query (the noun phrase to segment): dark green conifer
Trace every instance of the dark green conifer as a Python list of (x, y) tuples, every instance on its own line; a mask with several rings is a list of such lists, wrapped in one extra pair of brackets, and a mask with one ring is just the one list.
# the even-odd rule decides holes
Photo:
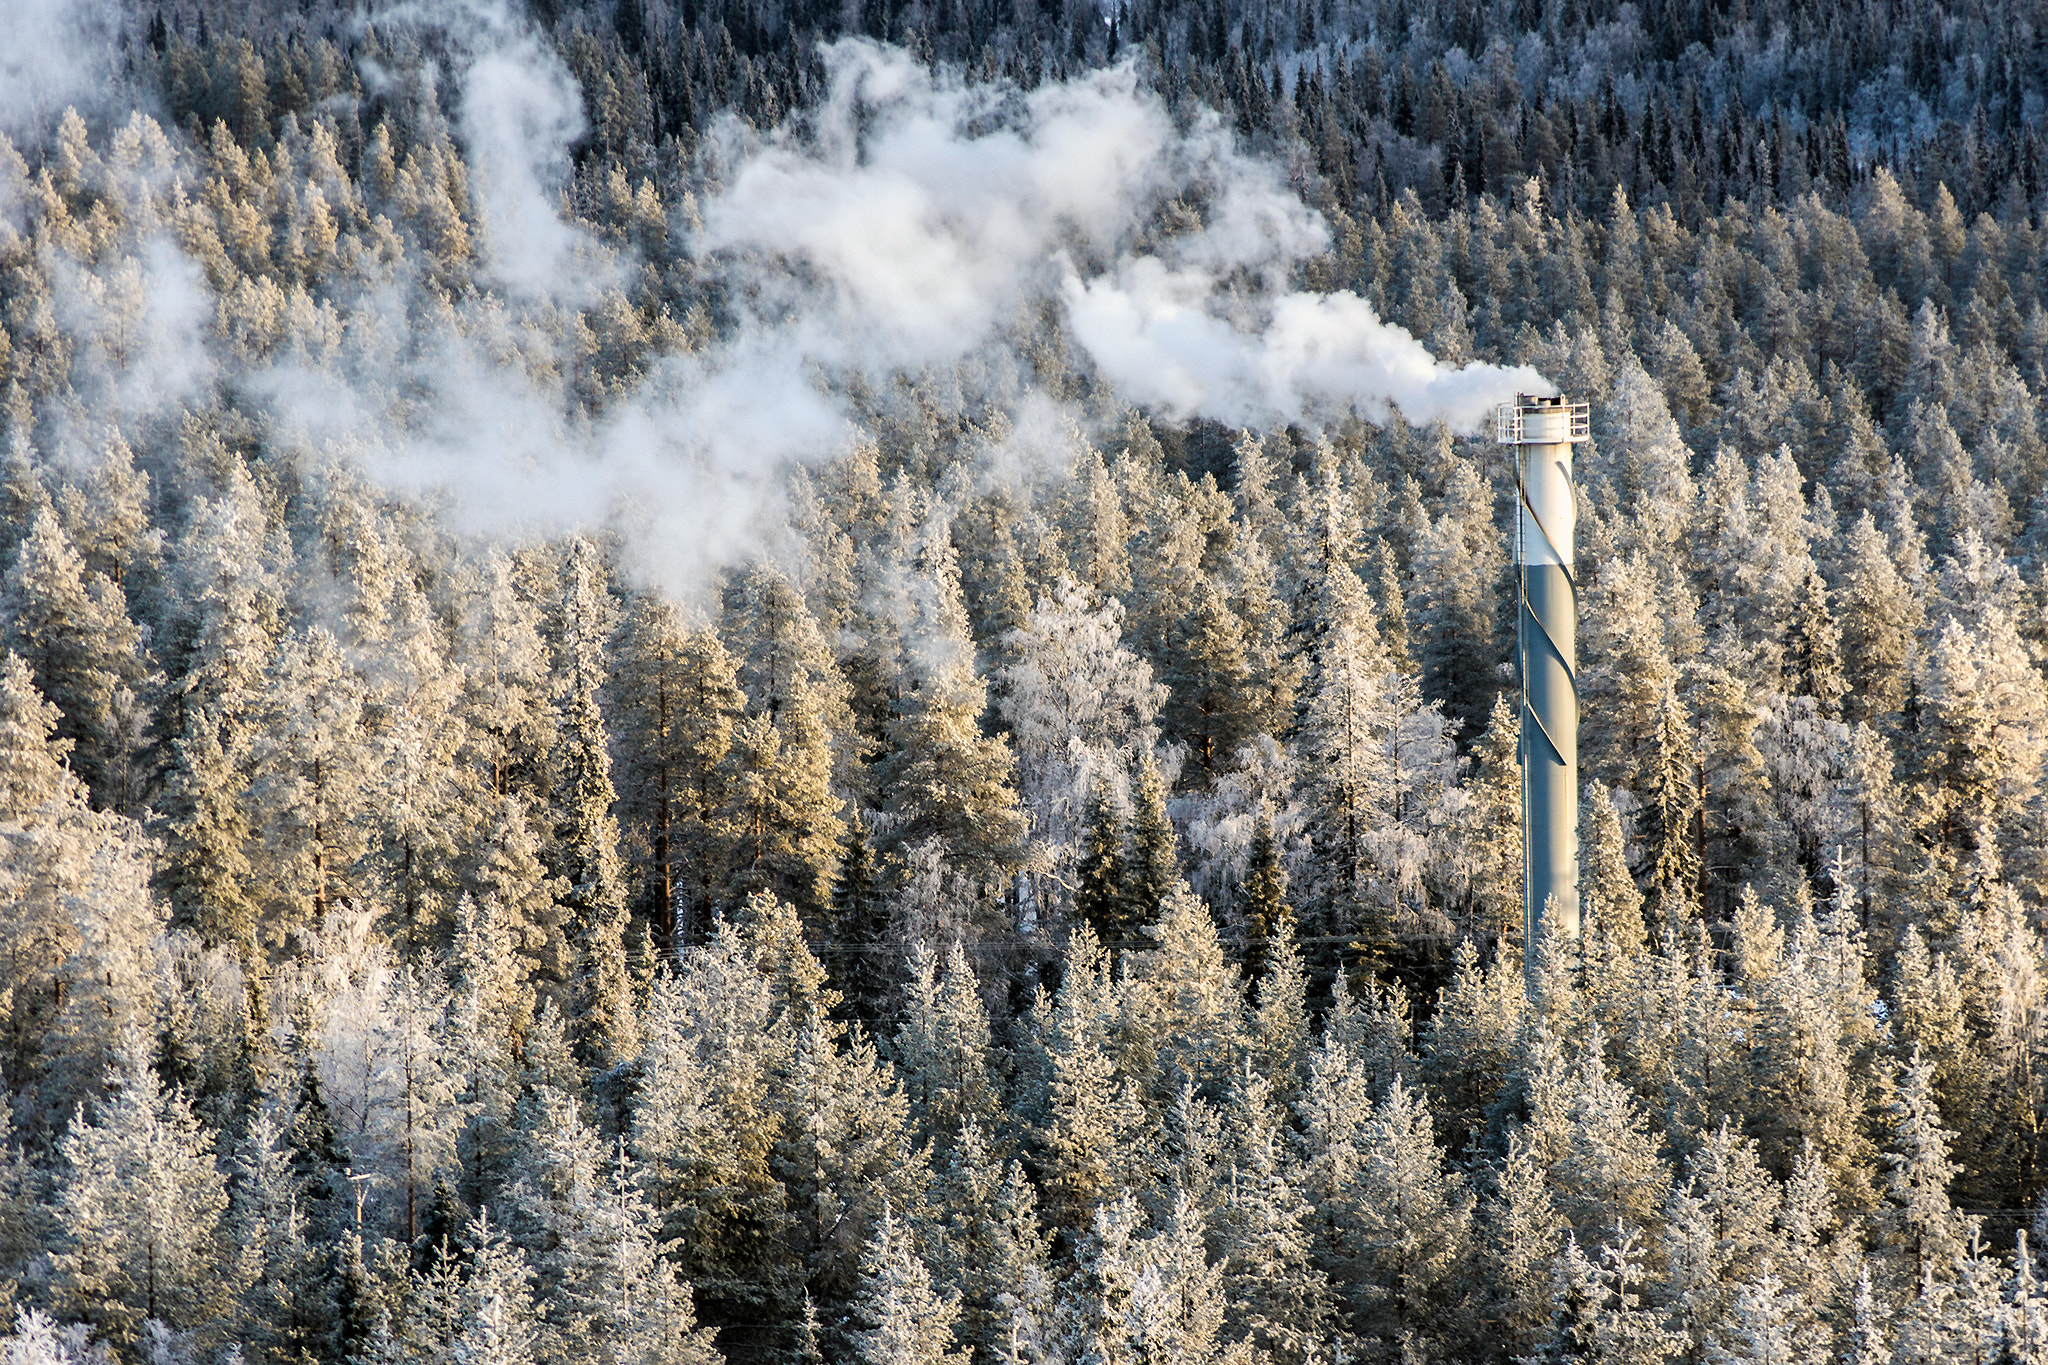
[(845, 990), (838, 1013), (847, 1021), (859, 1020), (873, 1037), (886, 1033), (895, 979), (894, 960), (888, 948), (888, 912), (880, 894), (866, 837), (866, 822), (857, 815), (850, 824), (839, 868), (832, 884), (829, 941), (838, 951), (833, 973)]
[[(1140, 768), (1131, 838), (1131, 855), (1125, 872), (1123, 922), (1127, 934), (1156, 923), (1160, 910), (1178, 878), (1177, 838), (1166, 804), (1166, 787), (1155, 762), (1147, 755)], [(1105, 943), (1114, 946), (1117, 941), (1105, 938)]]
[(1123, 936), (1124, 832), (1122, 817), (1107, 786), (1099, 780), (1092, 789), (1086, 810), (1082, 854), (1079, 862), (1075, 904), (1076, 917), (1091, 927), (1102, 942), (1120, 942)]
[(1286, 899), (1287, 876), (1281, 863), (1270, 811), (1262, 808), (1257, 822), (1243, 882), (1239, 891), (1239, 911), (1244, 927), (1245, 941), (1243, 971), (1255, 992), (1267, 974), (1276, 944), (1293, 937), (1295, 919)]

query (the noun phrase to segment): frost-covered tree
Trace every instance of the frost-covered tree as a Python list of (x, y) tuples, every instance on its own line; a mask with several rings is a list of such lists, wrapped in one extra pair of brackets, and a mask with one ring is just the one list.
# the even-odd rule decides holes
[(563, 572), (555, 653), (557, 736), (550, 762), (556, 793), (551, 863), (564, 884), (565, 930), (573, 956), (571, 995), (579, 1052), (593, 1062), (612, 1066), (633, 1055), (637, 1034), (627, 956), (628, 907), (611, 771), (609, 726), (600, 701), (609, 675), (609, 640), (616, 612), (595, 547), (580, 539), (572, 545)]
[(1026, 621), (1005, 642), (1016, 658), (999, 675), (998, 711), (1008, 726), (1017, 755), (1018, 791), (1031, 815), (1033, 836), (1060, 848), (1080, 842), (1085, 819), (1084, 805), (1093, 787), (1107, 776), (1118, 783), (1137, 753), (1148, 751), (1157, 737), (1157, 717), (1167, 689), (1153, 680), (1151, 668), (1122, 642), (1122, 606), (1113, 598), (1096, 605), (1078, 585), (1066, 580), (1040, 599)]
[(270, 887), (264, 934), (267, 947), (294, 930), (321, 930), (336, 907), (352, 904), (361, 888), (360, 873), (371, 822), (371, 756), (364, 728), (364, 688), (333, 633), (320, 625), (287, 633), (270, 665), (252, 765), (250, 792), (265, 845)]
[(1014, 787), (1015, 757), (1005, 738), (983, 736), (979, 722), (987, 703), (986, 685), (977, 674), (953, 552), (944, 544), (922, 547), (915, 567), (911, 618), (905, 623), (903, 679), (887, 729), (893, 752), (881, 762), (886, 811), (893, 817), (892, 842), (940, 838), (956, 862), (987, 880), (1004, 875), (1018, 863), (1026, 827)]
[(454, 1165), (457, 1135), (464, 1118), (449, 1065), (447, 988), (437, 972), (424, 976), (407, 965), (390, 981), (374, 1024), (371, 1113), (366, 1135), (387, 1158), (397, 1200), (399, 1227), (408, 1246), (418, 1239), (422, 1215), (437, 1180)]
[(1891, 1138), (1885, 1158), (1891, 1169), (1884, 1189), (1888, 1200), (1879, 1218), (1884, 1242), (1898, 1259), (1900, 1273), (1911, 1283), (1927, 1275), (1948, 1278), (1970, 1235), (1970, 1221), (1950, 1203), (1949, 1187), (1956, 1170), (1948, 1146), (1955, 1133), (1943, 1127), (1932, 1091), (1933, 1065), (1916, 1050), (1898, 1071), (1896, 1098), (1890, 1106)]
[(1333, 569), (1315, 608), (1320, 635), (1303, 697), (1303, 713), (1295, 742), (1304, 758), (1303, 796), (1310, 808), (1313, 853), (1302, 891), (1314, 913), (1309, 922), (1320, 935), (1354, 936), (1367, 953), (1384, 953), (1389, 935), (1389, 911), (1378, 891), (1387, 871), (1376, 857), (1373, 838), (1394, 817), (1398, 767), (1388, 739), (1400, 725), (1400, 708), (1392, 692), (1393, 676), (1363, 584), (1346, 568)]
[(714, 630), (686, 628), (675, 606), (654, 593), (630, 595), (621, 632), (618, 689), (625, 711), (620, 727), (625, 756), (620, 780), (622, 818), (639, 859), (639, 912), (648, 918), (653, 946), (664, 955), (673, 950), (679, 928), (688, 933), (705, 927), (721, 890), (728, 842), (725, 763), (745, 700), (738, 683), (738, 665)]
[(225, 1244), (223, 1218), (229, 1203), (227, 1183), (214, 1161), (213, 1139), (178, 1091), (165, 1092), (131, 1034), (120, 1069), (109, 1078), (111, 1093), (88, 1110), (77, 1113), (57, 1148), (64, 1164), (56, 1189), (56, 1221), (60, 1238), (53, 1260), (53, 1300), (66, 1313), (90, 1321), (101, 1334), (124, 1345), (137, 1342), (151, 1319), (178, 1329), (204, 1329), (218, 1323), (232, 1291), (232, 1255)]
[(466, 1253), (470, 1272), (461, 1292), (457, 1333), (452, 1344), (452, 1358), (462, 1365), (534, 1365), (542, 1359), (542, 1336), (535, 1309), (533, 1273), (523, 1252), (489, 1219), (487, 1211), (477, 1220)]
[(630, 1139), (653, 1204), (663, 1211), (663, 1240), (678, 1248), (680, 1268), (708, 1309), (724, 1314), (772, 1312), (797, 1291), (780, 1252), (791, 1225), (783, 1185), (770, 1160), (783, 1120), (771, 1097), (776, 1078), (788, 1065), (793, 1044), (756, 946), (731, 922), (720, 921), (709, 942), (686, 951), (674, 976), (657, 977), (649, 1004)]
[(1043, 1151), (1041, 1168), (1047, 1215), (1054, 1226), (1074, 1230), (1087, 1228), (1100, 1201), (1113, 1196), (1116, 1178), (1127, 1154), (1123, 1149), (1144, 1118), (1139, 1100), (1120, 1071), (1112, 1034), (1121, 1013), (1118, 984), (1112, 978), (1108, 955), (1086, 928), (1077, 931), (1070, 942), (1058, 998), (1044, 1015), (1035, 1044), (1043, 1057), (1044, 1108), (1035, 1136)]
[(0, 597), (0, 643), (28, 662), (36, 688), (60, 711), (59, 737), (73, 742), (73, 765), (99, 805), (130, 810), (140, 794), (133, 767), (146, 721), (140, 696), (151, 669), (120, 586), (87, 566), (51, 511), (37, 514), (10, 567), (7, 590)]
[(1179, 879), (1177, 835), (1167, 809), (1165, 780), (1149, 754), (1141, 760), (1134, 790), (1129, 852), (1123, 872), (1123, 926), (1144, 932), (1160, 920), (1167, 901)]
[(234, 1259), (230, 1282), (238, 1298), (230, 1314), (230, 1336), (246, 1353), (263, 1360), (285, 1362), (331, 1349), (334, 1311), (323, 1248), (314, 1240), (307, 1215), (306, 1187), (294, 1165), (283, 1114), (265, 1109), (254, 1116), (236, 1152), (224, 1240)]
[(913, 952), (903, 1020), (889, 1050), (918, 1130), (941, 1151), (971, 1125), (989, 1131), (1004, 1114), (988, 1016), (978, 992), (978, 980), (958, 940), (949, 947), (942, 973), (937, 955), (921, 944)]
[(1476, 729), (1493, 706), (1491, 692), (1499, 686), (1497, 608), (1506, 560), (1504, 541), (1494, 519), (1494, 493), (1469, 461), (1452, 456), (1439, 511), (1418, 536), (1412, 557), (1417, 586), (1406, 601), (1417, 639), (1424, 694), (1468, 730)]
[(741, 633), (738, 679), (747, 696), (749, 713), (734, 725), (726, 764), (727, 824), (732, 842), (729, 880), (719, 899), (732, 903), (757, 890), (768, 890), (815, 914), (826, 901), (843, 834), (834, 774), (853, 759), (835, 749), (835, 741), (858, 752), (841, 678), (814, 621), (793, 588), (780, 577), (759, 570), (747, 578), (741, 593), (742, 614), (727, 633)]
[(862, 1254), (860, 1290), (852, 1308), (856, 1328), (852, 1335), (854, 1358), (866, 1365), (963, 1365), (967, 1354), (954, 1347), (953, 1327), (959, 1312), (957, 1301), (934, 1292), (930, 1272), (918, 1254), (910, 1231), (886, 1208)]

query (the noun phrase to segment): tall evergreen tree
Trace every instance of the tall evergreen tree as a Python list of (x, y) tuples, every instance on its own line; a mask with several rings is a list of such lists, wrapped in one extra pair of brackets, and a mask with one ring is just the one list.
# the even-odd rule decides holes
[(1677, 929), (1697, 910), (1701, 872), (1698, 762), (1689, 718), (1674, 689), (1667, 685), (1657, 721), (1655, 759), (1640, 818), (1645, 842), (1649, 896), (1657, 925)]
[(1918, 608), (1870, 512), (1866, 510), (1848, 533), (1844, 553), (1844, 571), (1838, 594), (1840, 641), (1845, 678), (1844, 710), (1848, 719), (1886, 725), (1898, 714), (1905, 701)]
[(1972, 1230), (1968, 1221), (1950, 1202), (1949, 1187), (1957, 1168), (1949, 1156), (1953, 1131), (1943, 1128), (1933, 1093), (1933, 1064), (1916, 1050), (1899, 1071), (1896, 1097), (1890, 1107), (1892, 1142), (1885, 1159), (1892, 1168), (1886, 1184), (1887, 1203), (1880, 1219), (1885, 1245), (1892, 1249), (1906, 1283), (1917, 1283), (1924, 1277), (1949, 1278)]
[(637, 1034), (627, 956), (628, 911), (611, 772), (609, 728), (600, 701), (609, 676), (609, 642), (615, 611), (595, 547), (580, 539), (572, 545), (564, 568), (556, 643), (558, 737), (551, 762), (559, 798), (551, 854), (556, 873), (565, 884), (566, 930), (573, 956), (572, 995), (579, 1053), (588, 1060), (609, 1067), (633, 1055)]
[(893, 839), (906, 844), (929, 836), (941, 839), (955, 861), (990, 883), (1009, 872), (1018, 863), (1026, 824), (1013, 787), (1015, 758), (1003, 737), (983, 737), (978, 726), (986, 704), (986, 688), (977, 675), (951, 546), (937, 543), (921, 549), (914, 614), (905, 634), (906, 672), (888, 729), (893, 752), (880, 765), (887, 795), (884, 806), (896, 819)]
[(62, 1240), (53, 1259), (55, 1300), (62, 1309), (94, 1324), (101, 1334), (126, 1345), (138, 1341), (149, 1319), (186, 1331), (218, 1324), (232, 1283), (221, 1222), (230, 1202), (226, 1183), (213, 1161), (213, 1137), (199, 1124), (180, 1092), (165, 1092), (132, 1037), (111, 1094), (90, 1117), (77, 1113), (58, 1148), (66, 1166), (57, 1188), (56, 1219)]
[(1133, 929), (1127, 920), (1126, 875), (1124, 855), (1125, 834), (1123, 817), (1105, 783), (1098, 778), (1090, 792), (1083, 828), (1074, 901), (1077, 920), (1089, 926), (1101, 942), (1123, 943)]
[(1141, 761), (1135, 794), (1129, 858), (1124, 869), (1122, 918), (1125, 928), (1142, 930), (1158, 921), (1165, 902), (1178, 880), (1178, 839), (1166, 805), (1165, 782), (1149, 754)]
[(617, 692), (624, 704), (620, 738), (626, 759), (621, 779), (621, 818), (628, 828), (639, 870), (636, 910), (648, 923), (652, 948), (663, 958), (674, 952), (680, 911), (687, 931), (707, 923), (722, 881), (725, 833), (724, 765), (744, 702), (737, 680), (737, 665), (712, 630), (686, 628), (675, 606), (657, 594), (643, 591), (630, 594), (620, 628)]
[(1262, 804), (1255, 826), (1244, 877), (1238, 891), (1236, 911), (1244, 938), (1242, 969), (1256, 991), (1274, 963), (1285, 951), (1280, 944), (1290, 944), (1295, 934), (1295, 919), (1287, 898), (1287, 874), (1282, 864), (1270, 810)]
[(73, 742), (73, 764), (100, 806), (131, 809), (139, 792), (132, 767), (141, 738), (141, 694), (151, 669), (121, 588), (102, 574), (90, 570), (48, 509), (36, 515), (12, 565), (5, 594), (0, 596), (0, 643), (28, 662), (37, 689), (60, 710), (59, 737)]
[(844, 1006), (848, 1019), (861, 1021), (871, 1034), (879, 1034), (890, 1015), (891, 998), (896, 984), (895, 959), (899, 955), (889, 940), (888, 911), (881, 892), (869, 848), (865, 823), (857, 813), (850, 825), (837, 873), (832, 882), (830, 939), (842, 964), (840, 975), (846, 987)]
[(963, 1365), (968, 1356), (953, 1345), (953, 1326), (959, 1311), (956, 1300), (940, 1296), (933, 1290), (930, 1272), (919, 1256), (909, 1230), (886, 1209), (862, 1257), (861, 1288), (853, 1309), (857, 1328), (853, 1335), (854, 1357), (865, 1365)]
[(1371, 836), (1392, 817), (1397, 776), (1387, 739), (1400, 720), (1390, 692), (1390, 669), (1363, 585), (1348, 569), (1334, 568), (1314, 609), (1314, 628), (1320, 631), (1295, 742), (1305, 761), (1304, 795), (1311, 811), (1312, 855), (1303, 894), (1313, 908), (1312, 933), (1348, 941), (1368, 958), (1385, 953), (1391, 937), (1387, 910), (1377, 891), (1386, 871), (1378, 865)]

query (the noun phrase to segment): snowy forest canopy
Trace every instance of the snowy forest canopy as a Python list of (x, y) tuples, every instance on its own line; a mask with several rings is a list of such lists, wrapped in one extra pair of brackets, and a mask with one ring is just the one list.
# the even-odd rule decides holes
[[(1994, 1361), (2048, 1360), (2042, 1267), (2048, 911), (2048, 15), (2038, 3), (1314, 0), (1297, 3), (656, 0), (287, 9), (211, 1), (105, 10), (32, 2), (0, 67), (0, 1278), (9, 1361), (606, 1362)], [(1506, 462), (1472, 420), (1486, 390), (1533, 371), (1593, 406), (1593, 441), (1578, 449), (1583, 939), (1523, 961)], [(1365, 339), (1357, 370), (1315, 358), (1326, 335)]]

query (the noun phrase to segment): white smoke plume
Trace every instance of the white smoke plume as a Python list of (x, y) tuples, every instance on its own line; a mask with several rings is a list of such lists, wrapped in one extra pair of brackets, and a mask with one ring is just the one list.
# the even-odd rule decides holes
[[(564, 214), (571, 144), (584, 130), (578, 88), (557, 51), (497, 0), (440, 0), (380, 13), (379, 26), (408, 22), (437, 30), (452, 60), (485, 296), (450, 299), (407, 272), (341, 301), (352, 340), (345, 356), (295, 354), (252, 375), (220, 366), (223, 381), (270, 407), (279, 438), (315, 457), (344, 459), (392, 490), (432, 497), (460, 529), (499, 535), (619, 529), (639, 571), (684, 594), (773, 539), (787, 470), (836, 455), (860, 434), (851, 393), (885, 394), (899, 377), (1006, 419), (987, 459), (1025, 461), (1066, 454), (1065, 428), (1083, 419), (1033, 387), (1027, 350), (1051, 317), (1098, 387), (1096, 414), (1128, 401), (1171, 419), (1203, 417), (1234, 425), (1325, 424), (1352, 413), (1473, 430), (1493, 403), (1544, 382), (1528, 368), (1446, 367), (1352, 293), (1303, 293), (1290, 284), (1303, 262), (1328, 249), (1328, 226), (1289, 189), (1278, 167), (1247, 153), (1213, 116), (1182, 129), (1127, 66), (1024, 92), (931, 73), (902, 51), (855, 39), (826, 48), (827, 94), (819, 107), (762, 136), (732, 120), (714, 134), (712, 188), (670, 223), (726, 301), (716, 340), (657, 360), (633, 392), (608, 395), (592, 417), (573, 392), (575, 314), (631, 279), (637, 263)], [(56, 32), (63, 8), (29, 0), (33, 21)], [(151, 279), (196, 283), (196, 273), (154, 262)], [(406, 78), (365, 67), (366, 84)], [(162, 313), (189, 328), (188, 310)]]
[(116, 8), (103, 0), (8, 0), (0, 9), (0, 131), (19, 138), (49, 133), (67, 106), (94, 104), (110, 88), (116, 68), (115, 32), (119, 16)]
[[(829, 49), (830, 95), (807, 139), (785, 133), (744, 151), (727, 191), (705, 207), (701, 249), (795, 262), (803, 298), (778, 292), (781, 328), (814, 362), (872, 370), (943, 365), (988, 343), (1022, 309), (1051, 294), (1062, 301), (1069, 334), (1126, 398), (1174, 418), (1204, 417), (1241, 426), (1324, 420), (1354, 409), (1377, 421), (1396, 408), (1410, 421), (1472, 431), (1495, 402), (1543, 382), (1532, 370), (1442, 366), (1404, 330), (1381, 322), (1356, 294), (1305, 294), (1285, 287), (1293, 267), (1328, 248), (1328, 226), (1285, 186), (1276, 167), (1245, 154), (1213, 117), (1182, 133), (1126, 66), (1020, 95), (936, 77), (900, 52), (856, 40)], [(1202, 226), (1170, 237), (1155, 236), (1157, 210), (1173, 198), (1200, 200)]]

